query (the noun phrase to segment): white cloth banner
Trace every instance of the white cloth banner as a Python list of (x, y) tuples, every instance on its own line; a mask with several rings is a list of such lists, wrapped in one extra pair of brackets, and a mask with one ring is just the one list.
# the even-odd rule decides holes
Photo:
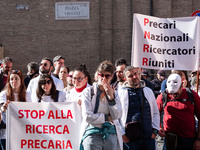
[(172, 18), (160, 18), (154, 17), (138, 14), (134, 14), (133, 28), (132, 51), (132, 58), (131, 62), (134, 67), (140, 67), (150, 69), (178, 70), (198, 70), (199, 64), (200, 33), (199, 29), (200, 25), (200, 21), (199, 17)]
[(13, 102), (9, 104), (7, 118), (7, 149), (10, 150), (41, 150), (45, 149), (54, 150), (70, 149), (77, 150), (79, 149), (79, 141), (81, 121), (81, 115), (78, 115), (81, 111), (77, 103), (51, 103), (49, 102), (45, 103)]

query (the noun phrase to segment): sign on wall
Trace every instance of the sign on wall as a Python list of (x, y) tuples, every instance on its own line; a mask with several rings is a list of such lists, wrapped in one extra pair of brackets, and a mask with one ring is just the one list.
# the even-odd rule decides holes
[(133, 34), (132, 49), (132, 65), (136, 67), (140, 67), (150, 69), (154, 69), (177, 70), (197, 70), (199, 62), (199, 45), (200, 33), (199, 28), (200, 26), (199, 17), (174, 18), (160, 18), (154, 17), (138, 14), (134, 14)]
[(80, 116), (81, 108), (78, 104), (72, 103), (40, 103), (18, 102), (14, 102), (9, 104), (7, 119), (7, 149), (12, 150), (32, 150), (41, 149), (39, 150), (48, 149), (53, 150), (62, 149), (66, 149), (75, 150), (79, 149), (79, 142), (81, 119), (81, 114)]
[(89, 19), (90, 17), (90, 9), (89, 9), (90, 7), (89, 2), (56, 2), (55, 5), (55, 19), (58, 20), (66, 20), (83, 19)]

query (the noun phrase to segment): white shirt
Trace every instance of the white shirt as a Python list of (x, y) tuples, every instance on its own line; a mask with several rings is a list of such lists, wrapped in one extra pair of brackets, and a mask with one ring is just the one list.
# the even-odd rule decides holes
[[(27, 90), (31, 95), (32, 102), (38, 102), (38, 98), (36, 94), (37, 86), (38, 88), (38, 83), (40, 76), (41, 75), (37, 76), (36, 78), (30, 80), (30, 82), (28, 86)], [(57, 78), (51, 75), (51, 77), (52, 77), (57, 90), (61, 91), (62, 89), (63, 91), (64, 87), (62, 80), (60, 80)]]
[[(66, 97), (66, 96), (65, 92), (61, 91), (59, 91), (58, 100), (58, 102), (64, 102)], [(54, 100), (50, 97), (52, 96), (49, 96), (43, 95), (41, 99), (41, 102), (54, 102)]]

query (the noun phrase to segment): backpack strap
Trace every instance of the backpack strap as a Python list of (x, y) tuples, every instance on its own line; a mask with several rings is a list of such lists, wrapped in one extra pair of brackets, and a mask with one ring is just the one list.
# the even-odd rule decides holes
[[(98, 89), (97, 86), (94, 85), (94, 86), (92, 86), (90, 87), (90, 93), (91, 93), (91, 101), (92, 101), (94, 95), (96, 94), (96, 102), (95, 103), (94, 113), (97, 113), (98, 110), (98, 107), (99, 107), (99, 97), (98, 97), (98, 92), (99, 91)], [(94, 87), (95, 86), (95, 87)]]
[(193, 93), (191, 89), (190, 88), (186, 88), (187, 95), (189, 99), (190, 102), (194, 105), (195, 105), (194, 102), (194, 98), (193, 100), (194, 96), (193, 98)]
[(167, 91), (166, 90), (162, 92), (162, 96), (163, 108), (164, 109), (167, 104), (168, 101), (167, 96)]
[(55, 102), (58, 102), (59, 92), (60, 91), (56, 90), (56, 97)]
[(98, 87), (97, 85), (96, 90), (96, 101), (94, 111), (94, 113), (97, 113), (99, 107), (100, 97), (102, 92)]
[[(194, 106), (193, 94), (192, 90), (190, 88), (186, 88), (186, 92), (187, 92), (188, 99), (183, 99), (179, 101), (187, 101), (189, 100)], [(167, 98), (167, 91), (165, 90), (162, 94), (163, 110), (167, 104), (167, 103), (169, 100)], [(173, 101), (177, 101), (179, 100), (170, 100)]]

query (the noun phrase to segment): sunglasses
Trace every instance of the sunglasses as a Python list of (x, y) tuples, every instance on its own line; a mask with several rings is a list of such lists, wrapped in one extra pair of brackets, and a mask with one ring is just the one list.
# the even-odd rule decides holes
[(110, 74), (98, 74), (99, 77), (100, 75), (103, 79), (103, 77), (108, 78), (112, 75)]
[(50, 80), (45, 81), (47, 80), (45, 80), (44, 80), (40, 81), (41, 86), (42, 85), (51, 84), (53, 82)]
[(40, 66), (44, 65), (43, 66), (45, 67), (49, 64), (46, 63), (40, 63)]
[(68, 77), (72, 78), (73, 76), (68, 74)]
[(8, 74), (19, 73), (21, 72), (18, 70), (12, 70), (8, 72), (10, 73)]

